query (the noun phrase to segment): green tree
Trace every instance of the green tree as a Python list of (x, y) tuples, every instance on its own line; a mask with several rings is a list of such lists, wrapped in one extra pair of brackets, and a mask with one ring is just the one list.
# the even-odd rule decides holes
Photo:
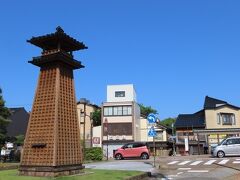
[(158, 114), (157, 110), (154, 109), (150, 106), (144, 106), (143, 104), (139, 104), (141, 113), (141, 116), (146, 117), (151, 113)]
[(19, 145), (23, 145), (25, 137), (23, 136), (25, 135), (20, 134), (22, 135), (19, 135), (15, 137), (16, 139), (15, 143)]
[(167, 118), (161, 121), (161, 125), (162, 124), (170, 128), (172, 128), (172, 124), (176, 122), (176, 118), (172, 118), (170, 117), (168, 118)]
[(7, 131), (7, 126), (10, 122), (10, 120), (8, 119), (10, 115), (10, 113), (9, 109), (5, 107), (5, 102), (2, 96), (2, 91), (0, 87), (0, 144), (4, 144), (5, 142)]
[(99, 109), (95, 110), (91, 115), (92, 120), (93, 118), (93, 126), (95, 127), (96, 126), (100, 126), (101, 124), (101, 111), (102, 110)]

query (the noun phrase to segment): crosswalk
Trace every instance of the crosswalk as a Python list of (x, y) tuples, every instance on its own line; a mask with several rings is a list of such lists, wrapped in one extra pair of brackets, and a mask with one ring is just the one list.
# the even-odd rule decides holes
[(224, 165), (228, 163), (236, 164), (240, 164), (240, 159), (231, 159), (233, 160), (227, 159), (221, 159), (217, 160), (215, 159), (212, 159), (208, 160), (186, 160), (182, 161), (180, 160), (176, 160), (166, 163), (169, 165), (185, 166), (186, 165), (192, 166), (203, 165), (209, 166), (213, 164)]
[(205, 161), (204, 165), (210, 165), (217, 161), (218, 160), (210, 160), (206, 162)]

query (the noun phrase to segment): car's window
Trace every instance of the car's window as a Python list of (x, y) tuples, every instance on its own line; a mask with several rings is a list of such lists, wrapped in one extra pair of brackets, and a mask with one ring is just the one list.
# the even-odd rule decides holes
[(124, 149), (128, 147), (128, 144), (125, 144), (125, 145), (121, 147)]
[(228, 146), (229, 145), (238, 144), (238, 139), (230, 139), (228, 140), (227, 141)]
[(127, 148), (133, 148), (133, 144), (129, 144), (128, 143)]
[(240, 144), (240, 138), (237, 138), (236, 140), (236, 144)]
[(227, 145), (229, 145), (233, 144), (233, 139), (229, 139), (228, 141), (227, 139)]
[(142, 147), (144, 145), (141, 143), (136, 143), (134, 144), (133, 145), (134, 148)]
[(221, 145), (226, 145), (227, 143), (226, 139), (224, 139), (218, 144)]

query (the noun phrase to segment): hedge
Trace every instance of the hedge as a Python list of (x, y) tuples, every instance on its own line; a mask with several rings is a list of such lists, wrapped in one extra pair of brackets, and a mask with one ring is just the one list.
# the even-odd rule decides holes
[(101, 161), (103, 157), (103, 153), (101, 148), (99, 147), (93, 147), (91, 148), (86, 148), (85, 151), (85, 160)]

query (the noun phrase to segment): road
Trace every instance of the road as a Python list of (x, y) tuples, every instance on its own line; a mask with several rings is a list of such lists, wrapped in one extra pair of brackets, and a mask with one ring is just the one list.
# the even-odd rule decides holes
[(182, 156), (180, 157), (170, 157), (166, 158), (158, 159), (159, 172), (164, 175), (167, 179), (193, 179), (194, 177), (194, 180), (201, 179), (236, 179), (236, 178), (240, 172), (240, 158), (238, 157), (233, 157), (218, 159), (220, 158), (213, 158), (206, 156)]
[(106, 161), (94, 163), (85, 164), (85, 168), (101, 169), (118, 170), (124, 170), (135, 171), (152, 172), (154, 169), (150, 163), (143, 161), (133, 159), (135, 160), (116, 160)]
[(148, 172), (150, 172), (155, 176), (147, 179), (160, 179), (164, 180), (171, 179), (192, 179), (196, 180), (209, 179), (214, 179), (218, 180), (225, 179), (223, 180), (231, 179), (231, 180), (240, 178), (240, 175), (238, 176), (240, 172), (240, 157), (236, 157), (224, 158), (221, 159), (217, 158), (213, 158), (206, 156), (181, 156), (179, 157), (171, 157), (157, 158), (156, 163), (156, 168), (153, 168), (152, 163), (153, 165), (153, 159), (147, 160), (140, 160), (136, 159), (130, 160), (113, 160), (94, 163), (86, 164), (85, 165), (86, 168), (102, 169), (117, 170), (130, 170)]

